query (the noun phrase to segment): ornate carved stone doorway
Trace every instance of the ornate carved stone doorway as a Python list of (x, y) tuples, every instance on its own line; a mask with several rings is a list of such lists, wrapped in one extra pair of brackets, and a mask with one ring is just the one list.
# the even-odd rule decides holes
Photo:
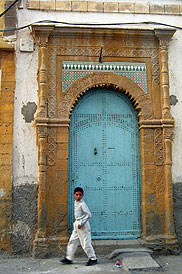
[[(34, 242), (34, 256), (45, 256), (51, 252), (58, 250), (58, 243), (63, 248), (68, 238), (68, 131), (71, 112), (79, 98), (89, 90), (96, 87), (116, 90), (127, 95), (138, 112), (138, 122), (140, 133), (141, 163), (142, 219), (142, 237), (145, 241), (154, 240), (159, 240), (167, 247), (174, 245), (176, 241), (174, 230), (173, 213), (173, 201), (171, 171), (171, 142), (174, 122), (170, 114), (168, 72), (167, 43), (175, 31), (169, 30), (134, 30), (91, 28), (62, 28), (45, 26), (33, 26), (34, 36), (39, 39), (39, 106), (36, 123), (38, 138), (39, 164), (38, 230)], [(136, 68), (134, 75), (127, 67), (135, 67), (136, 63), (143, 66), (145, 71), (145, 85), (140, 85)], [(68, 66), (73, 71), (73, 64), (76, 72), (76, 65), (83, 65), (82, 73), (66, 76), (68, 71), (65, 71)], [(117, 67), (125, 66), (124, 70), (117, 72)], [(104, 68), (99, 70), (99, 64)], [(93, 70), (92, 65), (98, 65)], [(67, 76), (67, 83), (63, 78)]]

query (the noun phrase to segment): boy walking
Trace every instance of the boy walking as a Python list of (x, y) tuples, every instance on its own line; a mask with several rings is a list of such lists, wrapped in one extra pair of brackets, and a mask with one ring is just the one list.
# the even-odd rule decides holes
[(79, 243), (79, 241), (84, 251), (87, 255), (89, 259), (86, 265), (89, 266), (97, 264), (97, 260), (93, 247), (91, 243), (91, 233), (89, 219), (91, 218), (91, 214), (89, 209), (85, 202), (82, 199), (84, 192), (82, 188), (78, 187), (76, 187), (74, 191), (75, 202), (74, 205), (74, 213), (75, 217), (74, 228), (68, 243), (66, 256), (64, 259), (60, 260), (63, 264), (71, 264), (75, 253)]

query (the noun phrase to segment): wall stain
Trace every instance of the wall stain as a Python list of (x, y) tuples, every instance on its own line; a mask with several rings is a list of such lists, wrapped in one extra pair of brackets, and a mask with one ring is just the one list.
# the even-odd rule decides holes
[(24, 117), (25, 122), (27, 123), (31, 123), (34, 119), (34, 115), (37, 109), (37, 104), (36, 106), (35, 102), (28, 102), (25, 106), (24, 104), (21, 110), (21, 112)]
[(170, 98), (170, 105), (174, 105), (175, 106), (178, 101), (177, 97), (175, 95), (171, 95)]

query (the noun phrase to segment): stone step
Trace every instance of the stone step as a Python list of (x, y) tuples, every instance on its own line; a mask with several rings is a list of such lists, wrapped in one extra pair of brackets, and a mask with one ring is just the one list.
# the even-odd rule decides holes
[(148, 252), (140, 252), (138, 251), (136, 252), (123, 253), (114, 258), (118, 260), (119, 259), (122, 263), (124, 271), (125, 270), (158, 270), (161, 268), (159, 264), (152, 258), (150, 253)]
[(136, 253), (136, 254), (141, 253), (141, 254), (144, 253), (152, 254), (153, 252), (153, 251), (147, 248), (143, 247), (126, 247), (124, 248), (116, 249), (110, 253), (107, 257), (109, 258), (107, 259), (112, 259), (116, 257), (121, 254)]
[[(134, 239), (130, 240), (130, 239), (128, 240), (93, 240), (92, 243), (97, 255), (103, 255), (107, 256), (116, 250), (126, 249), (131, 249), (131, 252), (137, 251), (135, 250), (138, 249), (138, 251), (145, 251), (149, 250), (151, 253), (152, 251), (143, 247), (141, 239)], [(83, 252), (81, 247), (79, 247), (76, 253), (76, 256), (84, 256), (84, 252)], [(118, 252), (117, 255), (119, 254)]]

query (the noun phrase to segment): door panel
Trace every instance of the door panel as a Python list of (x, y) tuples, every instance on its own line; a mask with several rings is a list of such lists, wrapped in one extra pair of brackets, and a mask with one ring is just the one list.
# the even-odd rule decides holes
[(137, 118), (137, 114), (127, 97), (123, 94), (107, 90), (101, 90), (97, 89), (89, 92), (79, 100), (72, 113), (69, 134), (69, 232), (72, 228), (73, 216), (73, 201), (74, 203), (73, 191), (76, 186), (82, 186), (85, 193), (84, 198), (92, 213), (91, 225), (92, 227), (92, 237), (98, 239), (110, 239), (135, 238), (140, 236), (141, 225), (140, 210), (140, 161), (139, 136)]

